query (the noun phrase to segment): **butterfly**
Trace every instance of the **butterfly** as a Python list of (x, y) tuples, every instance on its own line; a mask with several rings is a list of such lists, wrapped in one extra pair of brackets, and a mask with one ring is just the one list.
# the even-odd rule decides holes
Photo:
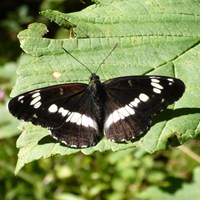
[[(164, 76), (127, 76), (110, 79), (102, 83), (99, 77), (96, 73), (91, 73), (89, 84), (81, 83), (66, 83), (38, 89), (26, 92), (15, 97), (9, 101), (8, 106), (9, 112), (18, 119), (30, 122), (35, 125), (39, 125), (48, 129), (50, 133), (55, 139), (69, 147), (74, 148), (87, 148), (95, 145), (102, 139), (102, 133), (104, 133), (106, 138), (112, 142), (121, 143), (128, 141), (133, 141), (137, 140), (146, 133), (150, 126), (153, 116), (171, 104), (178, 100), (183, 94), (185, 90), (185, 85), (180, 79)], [(110, 55), (113, 49), (106, 58)]]

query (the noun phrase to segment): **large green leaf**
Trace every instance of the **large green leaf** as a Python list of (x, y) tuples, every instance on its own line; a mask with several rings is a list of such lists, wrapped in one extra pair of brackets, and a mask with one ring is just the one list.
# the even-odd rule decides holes
[[(163, 0), (153, 1), (133, 1), (129, 0), (125, 1), (118, 0), (110, 1), (101, 0), (96, 4), (89, 7), (79, 12), (66, 14), (51, 10), (43, 11), (42, 14), (59, 24), (60, 26), (70, 28), (76, 36), (76, 38), (64, 39), (51, 39), (43, 37), (47, 31), (47, 27), (43, 24), (39, 23), (32, 24), (18, 35), (22, 49), (26, 52), (26, 56), (22, 57), (20, 65), (18, 69), (18, 80), (12, 92), (12, 96), (34, 89), (55, 84), (69, 82), (88, 82), (89, 72), (75, 60), (62, 50), (62, 46), (83, 63), (89, 67), (91, 71), (95, 71), (104, 58), (105, 58), (113, 47), (118, 43), (117, 47), (111, 55), (102, 66), (98, 73), (103, 81), (110, 78), (128, 75), (144, 75), (148, 74), (173, 76), (182, 79), (186, 85), (186, 90), (182, 98), (167, 110), (156, 117), (153, 121), (153, 125), (146, 135), (140, 140), (139, 144), (148, 152), (154, 152), (166, 148), (169, 144), (176, 145), (196, 136), (200, 134), (200, 104), (199, 99), (200, 89), (198, 85), (200, 76), (199, 63), (200, 65), (200, 47), (199, 43), (200, 39), (200, 7), (198, 1), (167, 1)], [(23, 132), (18, 141), (17, 145), (20, 149), (17, 171), (26, 163), (42, 157), (48, 157), (58, 153), (63, 155), (73, 153), (79, 151), (62, 146), (54, 141), (49, 141), (48, 136), (48, 131), (42, 128), (30, 125), (24, 125)], [(138, 143), (120, 144), (115, 144), (103, 139), (97, 146), (81, 150), (83, 153), (88, 154), (94, 151), (116, 150), (134, 147)], [(44, 143), (44, 136), (49, 142)], [(56, 72), (61, 76), (55, 76)]]

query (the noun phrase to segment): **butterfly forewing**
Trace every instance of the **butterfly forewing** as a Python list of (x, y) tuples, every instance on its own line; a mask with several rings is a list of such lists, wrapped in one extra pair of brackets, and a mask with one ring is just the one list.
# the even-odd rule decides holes
[(180, 98), (184, 92), (185, 88), (184, 84), (181, 80), (169, 77), (159, 76), (130, 76), (128, 77), (121, 77), (109, 80), (104, 82), (106, 94), (107, 98), (105, 104), (105, 111), (104, 130), (106, 137), (110, 140), (114, 142), (121, 142), (130, 140), (137, 139), (143, 135), (145, 131), (149, 128), (151, 122), (152, 116), (156, 114), (169, 105)]
[(90, 98), (90, 92), (87, 84), (77, 83), (70, 84), (65, 84), (53, 86), (31, 91), (17, 96), (9, 101), (8, 108), (11, 113), (12, 114), (19, 119), (32, 122), (33, 124), (48, 128), (53, 136), (55, 138), (68, 146), (75, 147), (86, 147), (94, 145), (98, 142), (99, 133), (98, 129), (92, 109), (92, 101)]
[[(59, 127), (64, 119), (59, 109), (63, 107), (68, 110), (73, 107), (84, 92), (87, 87), (87, 84), (79, 84), (73, 83), (75, 84), (65, 84), (47, 87), (35, 90), (19, 95), (9, 101), (8, 107), (9, 111), (16, 117), (25, 121), (30, 121), (34, 124), (43, 126), (44, 127)], [(75, 95), (78, 97), (75, 99), (71, 99)]]

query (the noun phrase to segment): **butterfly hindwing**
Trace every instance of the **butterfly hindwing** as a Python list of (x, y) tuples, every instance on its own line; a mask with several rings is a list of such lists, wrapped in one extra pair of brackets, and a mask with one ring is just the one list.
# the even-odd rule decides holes
[(87, 84), (77, 83), (69, 83), (60, 85), (52, 86), (35, 90), (19, 95), (11, 100), (8, 105), (9, 111), (17, 118), (25, 121), (29, 121), (36, 125), (39, 125), (43, 127), (48, 128), (54, 138), (70, 147), (86, 147), (94, 145), (99, 141), (99, 134), (98, 127), (96, 123), (94, 114), (93, 110), (93, 102), (91, 98), (90, 92)]
[(181, 97), (185, 89), (184, 83), (180, 80), (175, 78), (160, 76), (130, 76), (126, 77), (121, 77), (112, 79), (104, 82), (105, 89), (107, 97), (105, 104), (105, 111), (104, 130), (106, 137), (110, 140), (114, 142), (120, 142), (137, 139), (143, 135), (145, 131), (149, 128), (151, 122), (152, 116), (156, 114)]
[(95, 107), (93, 99), (90, 90), (87, 88), (83, 95), (75, 105), (74, 103), (74, 107), (70, 109), (70, 110), (63, 123), (61, 127), (57, 128), (49, 128), (50, 131), (52, 136), (59, 141), (70, 147), (77, 148), (84, 148), (96, 145), (99, 142), (100, 138), (99, 127), (97, 123), (97, 118), (94, 111), (94, 107)]
[(147, 128), (150, 124), (150, 119), (141, 113), (136, 111), (130, 107), (126, 105), (120, 104), (109, 99), (108, 98), (105, 104), (105, 114), (104, 131), (106, 138), (113, 142), (117, 142), (118, 143), (130, 140), (136, 138), (138, 139), (142, 133), (146, 131)]

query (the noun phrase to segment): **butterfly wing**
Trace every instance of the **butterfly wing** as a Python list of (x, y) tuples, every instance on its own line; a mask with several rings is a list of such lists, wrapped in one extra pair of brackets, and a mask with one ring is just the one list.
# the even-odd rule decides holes
[(77, 83), (71, 83), (53, 86), (31, 91), (17, 96), (10, 100), (8, 107), (10, 113), (19, 119), (32, 122), (33, 124), (42, 126), (49, 129), (51, 134), (54, 138), (68, 146), (77, 148), (82, 147), (88, 147), (96, 144), (99, 140), (99, 133), (98, 126), (96, 122), (93, 110), (93, 100), (90, 96), (90, 92), (87, 84)]
[(151, 123), (152, 116), (156, 114), (167, 107), (168, 105), (173, 103), (179, 99), (183, 95), (185, 88), (184, 83), (180, 80), (175, 78), (160, 76), (130, 76), (126, 77), (121, 77), (112, 79), (104, 82), (105, 89), (107, 97), (105, 103), (105, 113), (104, 130), (106, 137), (110, 140), (114, 142), (121, 142), (131, 140), (136, 140), (142, 136), (149, 127)]

